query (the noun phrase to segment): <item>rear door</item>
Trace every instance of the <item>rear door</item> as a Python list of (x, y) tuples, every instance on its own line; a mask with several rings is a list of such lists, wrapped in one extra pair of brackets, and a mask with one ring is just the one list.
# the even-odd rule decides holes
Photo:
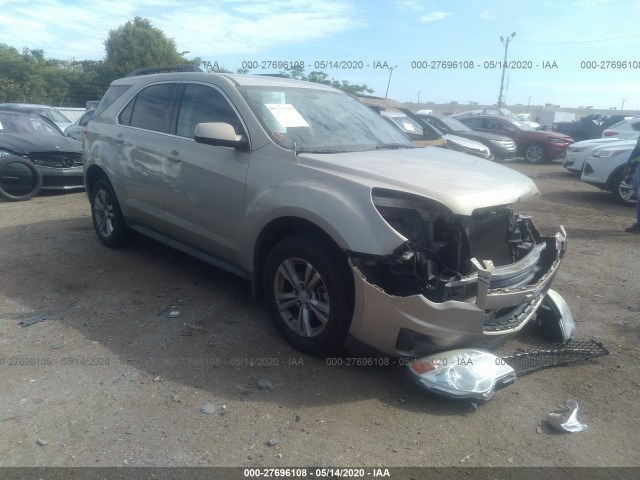
[(174, 104), (180, 85), (176, 83), (159, 83), (146, 86), (136, 95), (119, 114), (118, 122), (122, 127), (114, 140), (118, 147), (121, 166), (126, 194), (122, 197), (126, 203), (128, 215), (131, 221), (166, 235), (162, 194), (165, 184), (162, 173), (163, 153), (172, 144), (173, 136), (169, 135)]

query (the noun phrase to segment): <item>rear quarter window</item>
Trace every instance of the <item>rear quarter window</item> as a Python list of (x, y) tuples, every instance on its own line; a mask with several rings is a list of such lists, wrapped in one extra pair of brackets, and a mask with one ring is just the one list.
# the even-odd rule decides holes
[(96, 108), (94, 113), (93, 118), (96, 118), (103, 112), (116, 100), (126, 92), (132, 85), (112, 85), (105, 93)]

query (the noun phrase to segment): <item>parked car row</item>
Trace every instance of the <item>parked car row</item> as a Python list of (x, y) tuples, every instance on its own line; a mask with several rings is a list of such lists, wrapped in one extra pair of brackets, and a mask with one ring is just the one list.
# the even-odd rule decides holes
[(461, 122), (476, 131), (502, 135), (510, 138), (515, 142), (518, 156), (523, 156), (525, 160), (531, 163), (539, 163), (552, 160), (558, 157), (564, 157), (567, 149), (573, 142), (572, 138), (563, 134), (535, 129), (518, 120), (505, 116), (483, 115), (472, 115), (458, 118)]

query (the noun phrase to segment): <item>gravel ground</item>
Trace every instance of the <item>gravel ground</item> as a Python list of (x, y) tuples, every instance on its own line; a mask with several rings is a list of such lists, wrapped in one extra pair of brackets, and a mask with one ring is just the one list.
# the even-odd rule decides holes
[[(109, 250), (99, 243), (93, 231), (86, 194), (42, 195), (25, 203), (0, 202), (0, 458), (0, 466), (505, 466), (640, 466), (639, 364), (639, 320), (640, 236), (627, 235), (623, 229), (633, 222), (634, 210), (614, 203), (612, 196), (581, 182), (555, 162), (547, 165), (511, 164), (535, 180), (543, 194), (518, 206), (518, 211), (531, 213), (542, 232), (552, 235), (562, 223), (569, 235), (569, 249), (554, 286), (568, 301), (577, 323), (577, 338), (601, 340), (612, 354), (587, 364), (546, 370), (523, 376), (473, 413), (457, 404), (430, 397), (413, 384), (401, 369), (373, 367), (337, 367), (293, 351), (274, 329), (262, 304), (252, 302), (249, 283), (141, 237), (125, 250)], [(577, 418), (589, 426), (585, 433), (560, 434), (538, 424), (542, 418), (571, 398), (581, 407)], [(533, 325), (499, 351), (545, 344)], [(39, 313), (47, 319), (24, 328), (18, 323)]]

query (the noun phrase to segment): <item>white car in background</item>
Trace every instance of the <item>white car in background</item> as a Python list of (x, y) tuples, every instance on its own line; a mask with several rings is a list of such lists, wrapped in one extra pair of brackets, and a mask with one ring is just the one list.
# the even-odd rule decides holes
[(602, 134), (602, 138), (613, 137), (624, 139), (630, 138), (637, 139), (640, 134), (640, 117), (635, 117), (631, 118), (627, 118), (619, 122), (604, 130)]
[(574, 143), (568, 147), (563, 165), (570, 173), (581, 174), (585, 160), (590, 157), (595, 149), (602, 147), (615, 142), (619, 142), (621, 139), (614, 137), (610, 137), (604, 138), (586, 140)]
[(619, 203), (630, 206), (635, 205), (637, 199), (634, 190), (634, 186), (633, 175), (624, 175), (624, 168), (629, 157), (637, 142), (636, 140), (621, 140), (621, 141), (609, 143), (593, 150), (592, 154), (585, 161), (580, 179), (603, 190), (611, 192)]

